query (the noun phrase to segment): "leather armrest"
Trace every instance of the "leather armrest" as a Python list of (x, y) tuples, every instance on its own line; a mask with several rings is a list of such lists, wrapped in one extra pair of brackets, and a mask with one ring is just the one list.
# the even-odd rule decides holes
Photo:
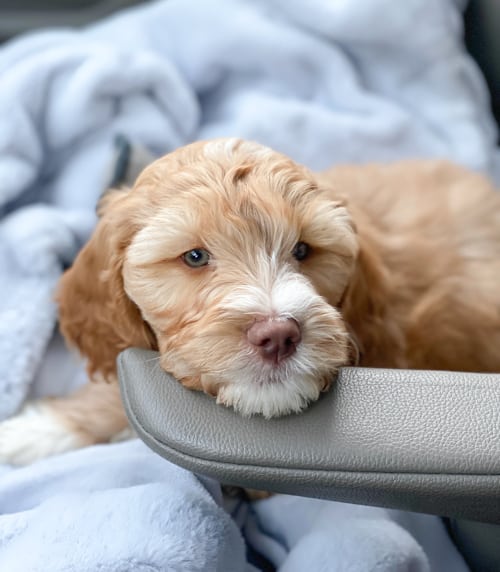
[(224, 483), (265, 490), (494, 522), (500, 522), (500, 375), (359, 368), (342, 368), (330, 391), (303, 413), (270, 420), (259, 417), (244, 418), (232, 410), (216, 404), (214, 399), (202, 393), (188, 390), (160, 368), (154, 352), (129, 348), (119, 356), (118, 367), (122, 396), (129, 419), (141, 438), (157, 453), (188, 470), (215, 478)]

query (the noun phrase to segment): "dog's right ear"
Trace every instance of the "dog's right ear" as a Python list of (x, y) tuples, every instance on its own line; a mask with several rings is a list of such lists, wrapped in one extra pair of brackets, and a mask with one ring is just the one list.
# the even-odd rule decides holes
[(126, 348), (133, 346), (149, 349), (156, 349), (155, 335), (142, 317), (138, 308), (128, 297), (124, 289), (122, 271), (125, 252), (138, 228), (137, 213), (134, 197), (126, 189), (108, 192), (102, 199), (98, 208), (100, 219), (90, 240), (76, 258), (73, 265), (61, 278), (57, 296), (61, 331), (69, 344), (76, 347), (87, 360), (87, 369), (91, 378), (97, 376), (109, 380), (115, 376), (117, 354)]

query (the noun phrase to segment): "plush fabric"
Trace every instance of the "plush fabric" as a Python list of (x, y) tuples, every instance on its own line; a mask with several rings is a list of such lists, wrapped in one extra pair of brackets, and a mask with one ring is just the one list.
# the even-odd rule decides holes
[(47, 460), (20, 470), (6, 469), (0, 475), (0, 569), (12, 572), (59, 572), (188, 571), (249, 572), (253, 569), (246, 564), (244, 544), (238, 528), (221, 506), (220, 490), (216, 483), (206, 481), (205, 485), (192, 474), (165, 461), (150, 451), (142, 442), (137, 440), (124, 443), (95, 447)]
[(329, 572), (335, 570), (353, 572), (382, 571), (387, 572), (426, 572), (435, 571), (466, 572), (468, 568), (454, 547), (441, 521), (433, 516), (305, 498), (280, 495), (255, 503), (245, 521), (245, 531), (248, 542), (256, 546), (283, 572), (299, 572), (309, 568), (315, 572)]

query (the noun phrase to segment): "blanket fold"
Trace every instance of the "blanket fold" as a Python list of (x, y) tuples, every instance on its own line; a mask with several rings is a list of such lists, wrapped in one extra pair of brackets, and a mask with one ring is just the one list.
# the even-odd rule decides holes
[(237, 527), (220, 505), (220, 491), (216, 483), (205, 481), (205, 486), (193, 475), (165, 461), (153, 453), (142, 442), (136, 441), (91, 448), (44, 461), (21, 470), (4, 471), (0, 480), (0, 547), (0, 569), (11, 572), (119, 572), (179, 571), (250, 572), (251, 568), (246, 564), (243, 540)]

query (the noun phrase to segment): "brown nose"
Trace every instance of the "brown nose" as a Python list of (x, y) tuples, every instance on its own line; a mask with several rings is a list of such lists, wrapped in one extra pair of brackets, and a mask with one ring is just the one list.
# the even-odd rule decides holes
[(255, 322), (247, 332), (247, 338), (251, 345), (255, 347), (259, 354), (264, 360), (278, 363), (284, 359), (290, 357), (296, 350), (296, 346), (301, 342), (301, 333), (299, 325), (295, 320), (290, 318), (283, 320), (264, 320)]

